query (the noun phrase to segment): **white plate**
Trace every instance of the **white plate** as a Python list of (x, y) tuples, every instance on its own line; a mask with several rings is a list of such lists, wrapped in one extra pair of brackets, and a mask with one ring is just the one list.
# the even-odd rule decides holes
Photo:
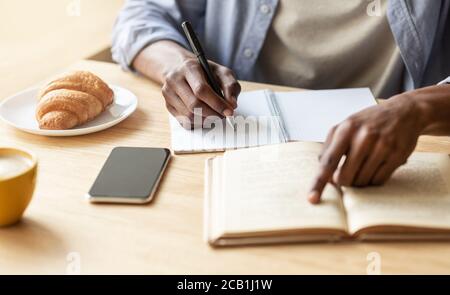
[(35, 117), (35, 112), (37, 104), (37, 97), (39, 90), (38, 88), (29, 89), (12, 96), (6, 99), (0, 103), (0, 119), (12, 126), (23, 131), (34, 134), (46, 136), (72, 136), (83, 135), (92, 133), (107, 129), (121, 122), (131, 115), (137, 109), (137, 97), (130, 91), (121, 87), (115, 86), (110, 86), (114, 93), (114, 101), (112, 105), (98, 117), (87, 123), (68, 130), (48, 130), (40, 129)]

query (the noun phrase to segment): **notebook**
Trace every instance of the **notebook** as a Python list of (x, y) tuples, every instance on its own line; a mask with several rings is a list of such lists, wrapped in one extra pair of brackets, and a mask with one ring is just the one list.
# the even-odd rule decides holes
[(242, 93), (238, 99), (238, 107), (235, 112), (234, 122), (235, 130), (219, 118), (208, 121), (205, 128), (197, 128), (193, 130), (185, 130), (174, 117), (170, 116), (172, 149), (177, 153), (185, 153), (206, 152), (281, 143), (298, 140), (320, 142), (324, 142), (329, 129), (345, 119), (352, 114), (368, 107), (375, 105), (376, 101), (368, 88), (307, 91), (295, 92), (273, 92), (269, 90), (262, 90)]
[(440, 154), (416, 153), (412, 155), (407, 164), (399, 168), (384, 186), (361, 188), (339, 188), (329, 185), (325, 189), (322, 203), (313, 206), (306, 200), (307, 194), (318, 169), (319, 164), (317, 160), (322, 144), (307, 142), (290, 143), (229, 151), (222, 156), (207, 160), (205, 174), (205, 187), (204, 226), (205, 240), (215, 246), (267, 243), (332, 241), (349, 240), (397, 240), (450, 239), (450, 159), (448, 155)]

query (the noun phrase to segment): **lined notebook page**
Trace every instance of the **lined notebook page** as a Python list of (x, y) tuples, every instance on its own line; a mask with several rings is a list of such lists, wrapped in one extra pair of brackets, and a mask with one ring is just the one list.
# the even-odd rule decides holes
[(223, 231), (227, 233), (253, 232), (264, 231), (313, 228), (320, 228), (346, 230), (346, 221), (339, 192), (333, 186), (328, 186), (324, 194), (324, 200), (320, 205), (314, 206), (307, 201), (307, 193), (318, 168), (317, 156), (320, 150), (320, 144), (312, 143), (289, 143), (263, 147), (256, 149), (245, 149), (225, 153), (222, 162), (223, 176), (222, 181), (223, 185), (221, 197), (220, 214), (222, 218)]
[(371, 106), (376, 105), (376, 101), (368, 88), (356, 88), (354, 89), (324, 90), (314, 91), (292, 92), (276, 92), (276, 98), (290, 141), (305, 141), (324, 142), (329, 131), (332, 127), (341, 122), (354, 113)]
[(446, 229), (450, 229), (450, 159), (448, 155), (439, 154), (415, 153), (410, 158), (405, 166), (399, 168), (385, 185), (380, 187), (370, 187), (362, 189), (344, 188), (344, 203), (348, 217), (349, 231), (353, 233), (368, 226), (385, 225), (393, 225), (423, 227), (432, 227)]
[[(170, 116), (172, 149), (178, 153), (183, 153), (207, 151), (221, 150), (279, 143), (283, 142), (276, 118), (272, 118), (272, 116), (264, 89), (260, 91), (244, 92), (239, 96), (238, 103), (238, 107), (235, 111), (237, 129), (233, 132), (230, 126), (226, 124), (225, 120), (221, 120), (221, 128), (186, 130), (181, 126), (174, 117)], [(245, 119), (244, 124), (240, 124), (244, 121), (237, 121), (241, 119)]]

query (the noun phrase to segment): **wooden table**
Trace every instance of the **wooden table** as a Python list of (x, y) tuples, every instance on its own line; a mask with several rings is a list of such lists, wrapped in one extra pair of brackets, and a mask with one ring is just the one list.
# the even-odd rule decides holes
[[(0, 124), (0, 145), (21, 146), (34, 151), (39, 157), (39, 173), (36, 193), (23, 221), (14, 227), (0, 229), (0, 274), (40, 273), (61, 274), (73, 268), (75, 262), (80, 261), (82, 274), (104, 273), (119, 274), (291, 274), (340, 273), (365, 274), (368, 264), (367, 255), (373, 251), (381, 255), (381, 273), (450, 273), (450, 247), (446, 242), (389, 243), (298, 244), (217, 249), (210, 248), (202, 239), (203, 164), (210, 154), (175, 156), (170, 164), (154, 202), (143, 206), (113, 205), (91, 205), (83, 198), (112, 148), (116, 146), (170, 147), (168, 118), (159, 87), (151, 82), (121, 71), (117, 65), (88, 61), (81, 61), (70, 68), (91, 70), (109, 82), (127, 87), (138, 95), (140, 104), (136, 113), (118, 126), (96, 134), (70, 138), (53, 138), (30, 135)], [(450, 152), (450, 140), (446, 138), (428, 138), (421, 139), (420, 150)], [(244, 90), (271, 88), (275, 90), (289, 90), (285, 88), (251, 83), (243, 83)], [(11, 92), (22, 90), (10, 84)]]
[[(23, 0), (15, 0), (13, 1), (0, 1), (0, 98), (12, 94), (19, 88), (25, 88), (36, 82), (44, 79), (48, 76), (80, 59), (88, 57), (109, 46), (111, 41), (111, 30), (120, 8), (125, 0), (41, 0), (37, 1)], [(10, 87), (13, 83), (14, 87)]]

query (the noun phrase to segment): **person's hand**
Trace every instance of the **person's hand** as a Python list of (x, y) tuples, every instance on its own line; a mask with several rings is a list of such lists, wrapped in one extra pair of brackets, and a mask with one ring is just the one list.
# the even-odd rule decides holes
[(186, 128), (193, 128), (194, 119), (194, 111), (198, 109), (202, 111), (202, 123), (206, 117), (213, 116), (221, 117), (233, 115), (233, 110), (237, 107), (237, 98), (241, 90), (240, 86), (231, 70), (223, 66), (213, 62), (209, 62), (212, 71), (215, 75), (216, 79), (224, 94), (225, 101), (214, 92), (207, 82), (206, 77), (195, 55), (177, 43), (169, 40), (161, 40), (150, 45), (145, 48), (137, 55), (132, 64), (133, 68), (145, 76), (162, 85), (162, 91), (168, 111), (179, 120), (182, 125)]
[(405, 163), (415, 148), (419, 136), (425, 128), (423, 113), (420, 106), (414, 98), (414, 92), (400, 94), (377, 106), (371, 107), (353, 115), (330, 131), (319, 158), (320, 164), (320, 170), (313, 184), (308, 198), (311, 203), (319, 203), (324, 187), (330, 182), (342, 186), (354, 186), (361, 187), (369, 185), (380, 185), (387, 181), (392, 174), (397, 168)]
[(189, 129), (193, 127), (194, 121), (194, 111), (201, 108), (202, 120), (207, 117), (214, 116), (222, 118), (226, 116), (232, 116), (234, 110), (237, 106), (237, 98), (241, 90), (240, 86), (231, 70), (214, 62), (209, 62), (211, 68), (224, 94), (226, 102), (219, 96), (214, 91), (209, 85), (205, 75), (196, 57), (188, 57), (180, 64), (164, 76), (164, 83), (162, 88), (162, 92), (166, 102), (166, 107), (173, 116), (177, 118), (181, 125), (185, 128)]

